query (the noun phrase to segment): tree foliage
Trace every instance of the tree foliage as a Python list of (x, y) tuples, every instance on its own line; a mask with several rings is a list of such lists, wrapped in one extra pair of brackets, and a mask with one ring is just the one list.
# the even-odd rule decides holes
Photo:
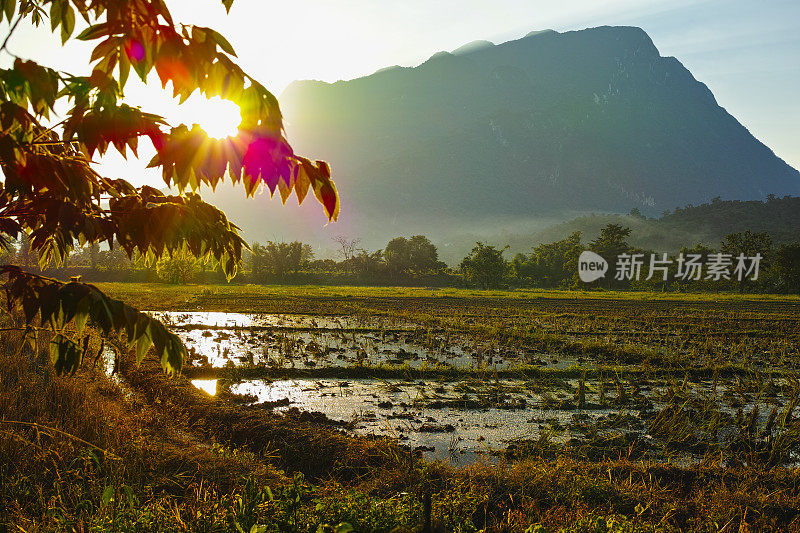
[(493, 246), (485, 244), (481, 242), (477, 242), (470, 254), (463, 259), (460, 265), (460, 269), (463, 275), (468, 282), (476, 284), (482, 288), (496, 288), (501, 285), (508, 271), (508, 265), (502, 254), (506, 248), (498, 249)]
[[(117, 245), (130, 257), (140, 255), (150, 262), (185, 249), (194, 257), (218, 261), (229, 279), (237, 273), (245, 243), (226, 215), (196, 194), (202, 184), (213, 188), (226, 178), (241, 184), (249, 197), (263, 184), (285, 202), (293, 192), (300, 203), (312, 191), (331, 221), (338, 218), (339, 202), (328, 164), (296, 155), (285, 138), (278, 100), (236, 64), (232, 45), (214, 29), (176, 23), (163, 0), (2, 0), (0, 18), (12, 26), (1, 49), (21, 22), (39, 25), (49, 18), (49, 26), (65, 42), (73, 36), (78, 16), (88, 25), (75, 39), (96, 43), (89, 59), (88, 74), (63, 73), (18, 56), (10, 68), (0, 70), (0, 167), (6, 179), (0, 188), (0, 243), (7, 247), (13, 238), (27, 237), (41, 267), (61, 264), (76, 246), (104, 242), (112, 249)], [(137, 351), (151, 344), (164, 353), (161, 360), (166, 370), (179, 370), (184, 347), (160, 325), (105, 297), (97, 288), (76, 282), (68, 284), (6, 268), (9, 278), (4, 287), (10, 305), (21, 304), (29, 324), (34, 318), (31, 309), (41, 312), (41, 321), (60, 331), (54, 346), (58, 370), (74, 370), (80, 352), (62, 330), (66, 323), (84, 316), (99, 324), (103, 332), (123, 331)], [(125, 104), (123, 90), (132, 71), (144, 82), (154, 70), (165, 88), (168, 83), (182, 102), (196, 90), (208, 98), (217, 96), (236, 102), (242, 111), (237, 135), (223, 139), (211, 139), (199, 126), (169, 125), (164, 118)], [(141, 139), (148, 139), (156, 149), (150, 167), (160, 168), (164, 182), (178, 192), (169, 195), (151, 187), (135, 187), (124, 179), (103, 177), (94, 168), (92, 158), (105, 155), (111, 146), (127, 158), (129, 151), (135, 156)], [(66, 107), (66, 119), (52, 125), (51, 113)], [(228, 10), (233, 1), (222, 1)]]
[(406, 272), (421, 273), (441, 269), (444, 265), (439, 261), (437, 249), (428, 238), (422, 235), (416, 235), (407, 239), (403, 237), (396, 237), (388, 243), (383, 253), (387, 267), (394, 273), (402, 273)]
[(798, 294), (800, 293), (800, 242), (781, 245), (775, 253), (775, 258), (773, 263), (775, 282), (782, 291)]
[(566, 287), (575, 284), (578, 270), (578, 259), (583, 249), (580, 232), (573, 232), (569, 237), (552, 243), (544, 243), (534, 248), (529, 258), (528, 275), (536, 278), (543, 287)]
[(252, 247), (252, 270), (253, 278), (259, 281), (263, 281), (267, 279), (283, 279), (288, 274), (297, 272), (305, 262), (309, 261), (314, 256), (310, 246), (298, 241), (294, 241), (290, 243), (268, 241), (265, 246), (255, 242)]

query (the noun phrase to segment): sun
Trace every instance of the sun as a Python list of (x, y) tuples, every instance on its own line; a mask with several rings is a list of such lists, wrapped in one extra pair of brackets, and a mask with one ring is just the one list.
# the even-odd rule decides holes
[(208, 99), (202, 97), (193, 102), (192, 116), (193, 122), (197, 123), (210, 137), (220, 139), (236, 135), (238, 131), (238, 127), (241, 121), (240, 108), (234, 103), (219, 97), (215, 97)]

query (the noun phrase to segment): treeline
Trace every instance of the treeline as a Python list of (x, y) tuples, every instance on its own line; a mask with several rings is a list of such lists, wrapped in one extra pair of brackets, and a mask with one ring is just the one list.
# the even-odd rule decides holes
[[(672, 254), (635, 247), (628, 243), (631, 228), (618, 224), (607, 224), (592, 241), (584, 242), (581, 232), (575, 232), (564, 239), (532, 247), (530, 254), (519, 253), (511, 258), (505, 258), (507, 248), (480, 242), (452, 269), (438, 259), (438, 249), (424, 236), (393, 238), (383, 250), (369, 251), (359, 247), (358, 241), (341, 237), (337, 239), (339, 259), (315, 259), (311, 246), (299, 242), (254, 244), (249, 261), (249, 280), (259, 283), (402, 285), (415, 285), (490, 288), (601, 288), (623, 290), (699, 291), (707, 292), (730, 291), (776, 293), (800, 293), (800, 241), (774, 245), (769, 233), (747, 231), (729, 234), (715, 247), (697, 243)], [(603, 278), (591, 283), (583, 283), (579, 277), (579, 257), (584, 250), (594, 251), (608, 262), (609, 270)], [(627, 275), (617, 277), (620, 258), (628, 258), (629, 263)], [(702, 264), (694, 271), (689, 268), (694, 260)]]
[[(630, 228), (619, 224), (609, 224), (602, 228), (594, 240), (584, 243), (580, 232), (574, 232), (565, 239), (534, 247), (530, 254), (517, 254), (507, 265), (507, 282), (511, 285), (548, 288), (594, 288), (716, 292), (727, 291), (800, 294), (800, 241), (774, 245), (769, 233), (747, 231), (729, 234), (715, 247), (699, 243), (681, 248), (679, 252), (670, 254), (657, 250), (644, 249), (632, 246), (628, 242), (631, 232)], [(583, 283), (579, 277), (579, 257), (584, 250), (591, 250), (605, 259), (609, 266), (609, 271), (603, 278), (591, 283)], [(628, 273), (618, 278), (615, 271), (621, 257)], [(631, 265), (631, 259), (639, 259), (639, 266)], [(690, 269), (693, 262), (698, 266), (695, 270)]]
[(256, 283), (396, 285), (452, 286), (459, 284), (459, 277), (449, 269), (445, 263), (439, 260), (437, 249), (426, 236), (417, 235), (409, 238), (399, 237), (392, 239), (384, 249), (369, 251), (359, 246), (359, 240), (340, 236), (335, 239), (338, 259), (316, 259), (311, 246), (297, 241), (289, 243), (281, 242), (254, 243), (244, 263), (250, 266), (249, 279)]
[[(620, 224), (607, 224), (592, 241), (584, 242), (582, 232), (575, 232), (563, 239), (533, 247), (529, 253), (519, 253), (511, 258), (505, 258), (507, 248), (480, 242), (453, 269), (440, 260), (437, 248), (426, 236), (394, 237), (383, 249), (370, 251), (360, 247), (358, 239), (336, 237), (337, 259), (316, 258), (312, 246), (298, 241), (253, 243), (236, 281), (246, 283), (278, 284), (437, 286), (492, 288), (544, 288), (563, 289), (586, 288), (629, 290), (692, 291), (714, 292), (727, 291), (800, 294), (800, 242), (774, 244), (769, 233), (747, 231), (729, 234), (715, 247), (697, 243), (672, 254), (635, 247), (628, 243), (632, 229)], [(80, 275), (87, 281), (160, 281), (168, 283), (218, 283), (226, 280), (214, 262), (201, 262), (183, 251), (150, 263), (141, 257), (131, 261), (118, 247), (107, 251), (94, 246), (76, 250), (61, 268), (45, 271), (46, 275), (63, 278)], [(588, 249), (606, 260), (608, 271), (604, 277), (588, 284), (579, 278), (579, 257)], [(37, 270), (38, 258), (31, 250), (29, 241), (23, 238), (17, 245), (6, 251), (0, 262), (16, 263), (30, 270)]]
[[(337, 259), (316, 258), (312, 246), (298, 241), (254, 243), (243, 254), (242, 268), (235, 278), (235, 282), (269, 284), (388, 285), (458, 286), (460, 278), (439, 259), (437, 249), (426, 236), (417, 235), (409, 238), (401, 237), (393, 238), (382, 250), (368, 251), (359, 245), (359, 239), (336, 237)], [(13, 263), (31, 271), (62, 279), (80, 275), (83, 281), (161, 282), (177, 284), (194, 283), (221, 283), (227, 280), (213, 260), (201, 261), (182, 251), (152, 262), (143, 257), (129, 258), (117, 245), (112, 249), (88, 246), (73, 251), (62, 266), (41, 271), (38, 267), (38, 256), (31, 248), (29, 239), (24, 235), (21, 240), (0, 255), (0, 264)]]

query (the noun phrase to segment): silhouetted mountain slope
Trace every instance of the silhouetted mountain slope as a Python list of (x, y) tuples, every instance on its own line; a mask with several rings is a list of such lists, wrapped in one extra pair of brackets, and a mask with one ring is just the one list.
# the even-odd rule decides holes
[(281, 97), (291, 139), (297, 151), (331, 161), (344, 202), (343, 215), (378, 224), (391, 220), (431, 220), (431, 233), (442, 230), (437, 217), (447, 217), (465, 229), (475, 217), (508, 216), (518, 217), (561, 216), (570, 211), (628, 211), (635, 206), (650, 214), (716, 197), (745, 200), (800, 193), (800, 176), (715, 102), (713, 94), (673, 57), (662, 57), (644, 30), (628, 27), (602, 27), (566, 33), (535, 32), (524, 38), (498, 45), (485, 42), (471, 43), (451, 53), (439, 52), (417, 68), (388, 68), (367, 77), (330, 84), (310, 81), (294, 82)]
[(716, 199), (709, 203), (677, 209), (657, 219), (630, 215), (598, 214), (580, 217), (554, 226), (530, 236), (514, 236), (507, 239), (515, 251), (524, 251), (541, 242), (553, 242), (561, 239), (576, 231), (582, 232), (584, 243), (598, 236), (601, 227), (611, 223), (620, 224), (632, 228), (630, 242), (636, 246), (659, 251), (675, 252), (683, 246), (691, 246), (699, 242), (716, 248), (727, 234), (748, 231), (769, 233), (775, 245), (800, 241), (800, 198), (794, 197), (780, 198), (771, 198), (766, 201), (724, 201)]

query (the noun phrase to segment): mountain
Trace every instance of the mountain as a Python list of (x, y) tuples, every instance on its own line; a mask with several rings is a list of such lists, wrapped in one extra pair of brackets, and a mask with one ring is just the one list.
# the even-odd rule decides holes
[(361, 79), (328, 83), (305, 81), (291, 84), (281, 97), (291, 139), (297, 150), (330, 160), (345, 198), (364, 213), (403, 216), (444, 212), (468, 219), (472, 213), (514, 215), (551, 214), (571, 210), (628, 210), (636, 206), (650, 214), (719, 196), (728, 199), (761, 199), (771, 192), (778, 195), (800, 193), (800, 175), (755, 138), (717, 103), (710, 91), (673, 57), (662, 57), (644, 30), (630, 27), (601, 27), (565, 33), (546, 31), (495, 46), (487, 41), (472, 43), (451, 53), (439, 52), (417, 68), (389, 68)]
[[(716, 197), (732, 200), (762, 200), (768, 195), (800, 194), (800, 174), (775, 155), (717, 103), (711, 91), (673, 57), (662, 57), (645, 31), (635, 27), (602, 27), (570, 32), (540, 31), (499, 45), (476, 40), (450, 53), (441, 51), (415, 68), (391, 67), (359, 79), (335, 82), (301, 81), (292, 83), (280, 98), (291, 142), (298, 152), (331, 162), (343, 202), (341, 223), (331, 231), (359, 237), (370, 247), (382, 246), (394, 235), (423, 233), (442, 243), (452, 234), (488, 235), (506, 231), (531, 234), (555, 222), (590, 212), (627, 212), (634, 207), (651, 216), (682, 205), (704, 203)], [(271, 237), (263, 228), (292, 226), (290, 210), (282, 223), (261, 224), (261, 208), (226, 202), (222, 205), (235, 213), (252, 240)]]

